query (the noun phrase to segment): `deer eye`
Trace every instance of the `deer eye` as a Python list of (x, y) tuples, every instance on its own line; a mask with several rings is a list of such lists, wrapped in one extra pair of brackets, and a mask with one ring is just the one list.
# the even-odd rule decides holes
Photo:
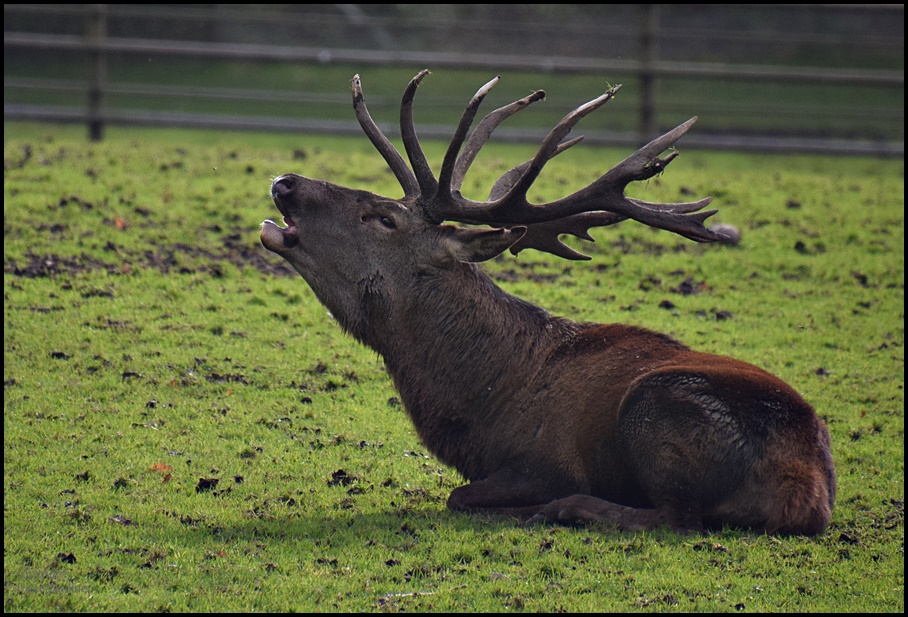
[(366, 223), (371, 221), (376, 220), (388, 229), (396, 229), (396, 223), (390, 217), (377, 215), (368, 215), (368, 214), (361, 217), (362, 222)]

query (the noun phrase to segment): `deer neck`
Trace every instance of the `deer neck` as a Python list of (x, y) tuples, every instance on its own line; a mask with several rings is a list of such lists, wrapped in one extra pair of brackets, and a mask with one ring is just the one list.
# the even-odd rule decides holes
[(467, 477), (479, 472), (465, 467), (476, 459), (459, 450), (469, 444), (468, 435), (495, 421), (500, 410), (506, 408), (540, 368), (551, 350), (577, 328), (575, 323), (550, 315), (542, 309), (508, 294), (495, 285), (479, 268), (470, 264), (461, 264), (456, 268), (418, 277), (407, 292), (396, 297), (394, 303), (373, 298), (365, 301), (371, 313), (382, 321), (368, 324), (369, 338), (360, 339), (382, 355), (404, 405), (425, 445), (443, 461), (456, 467)]
[(477, 267), (470, 264), (461, 264), (459, 268), (425, 276), (417, 281), (402, 310), (389, 320), (395, 324), (387, 333), (391, 334), (379, 350), (393, 371), (395, 366), (422, 365), (433, 380), (460, 380), (463, 375), (480, 371), (502, 375), (512, 365), (510, 361), (514, 356), (522, 358), (522, 364), (538, 355), (538, 349), (546, 338), (545, 334), (566, 322), (552, 316), (542, 309), (507, 293), (498, 287)]

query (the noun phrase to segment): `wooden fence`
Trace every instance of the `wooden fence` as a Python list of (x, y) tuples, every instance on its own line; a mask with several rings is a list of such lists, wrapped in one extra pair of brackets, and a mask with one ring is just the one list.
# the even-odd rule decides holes
[[(130, 107), (115, 107), (107, 103), (115, 95), (147, 96), (259, 102), (281, 100), (327, 105), (342, 104), (333, 93), (303, 92), (271, 92), (254, 89), (112, 82), (107, 75), (108, 62), (120, 56), (201, 59), (266, 64), (396, 66), (487, 70), (492, 73), (510, 70), (533, 73), (633, 75), (641, 91), (634, 130), (593, 132), (587, 139), (604, 144), (640, 143), (657, 132), (660, 107), (656, 93), (659, 80), (672, 79), (836, 86), (880, 89), (897, 104), (874, 107), (865, 105), (836, 111), (842, 115), (865, 116), (892, 128), (888, 135), (857, 130), (845, 135), (828, 134), (760, 133), (744, 126), (685, 138), (685, 145), (750, 150), (848, 153), (899, 156), (904, 154), (903, 70), (710, 62), (661, 59), (659, 52), (670, 33), (656, 5), (645, 5), (635, 24), (635, 57), (596, 57), (435, 49), (421, 50), (395, 49), (382, 38), (393, 22), (370, 19), (352, 5), (320, 5), (346, 8), (337, 19), (366, 28), (378, 43), (369, 48), (291, 45), (248, 42), (114, 36), (110, 31), (110, 19), (148, 19), (151, 14), (125, 5), (5, 5), (6, 16), (45, 16), (49, 14), (70, 18), (64, 31), (4, 31), (5, 53), (33, 54), (43, 59), (72, 54), (85, 59), (84, 76), (74, 79), (5, 73), (4, 119), (84, 123), (92, 140), (102, 139), (105, 125), (145, 125), (360, 134), (354, 121), (324, 119), (321, 115), (299, 118), (215, 113), (159, 111)], [(799, 114), (816, 121), (817, 108), (808, 104), (780, 107), (797, 126)], [(240, 21), (258, 16), (219, 10), (205, 13), (205, 19)], [(503, 133), (510, 140), (539, 140), (541, 130), (519, 129)], [(78, 94), (84, 105), (54, 105), (53, 99), (62, 93)], [(420, 132), (426, 137), (445, 137), (451, 132), (449, 126), (429, 126)], [(884, 44), (903, 48), (903, 35), (891, 37)], [(737, 101), (722, 112), (734, 116)], [(52, 102), (35, 102), (42, 92)], [(739, 101), (742, 116), (749, 101)], [(181, 5), (165, 5), (178, 14)], [(846, 44), (861, 45), (862, 41), (845, 39)], [(903, 9), (894, 12), (902, 22)], [(904, 5), (866, 5), (891, 7)]]

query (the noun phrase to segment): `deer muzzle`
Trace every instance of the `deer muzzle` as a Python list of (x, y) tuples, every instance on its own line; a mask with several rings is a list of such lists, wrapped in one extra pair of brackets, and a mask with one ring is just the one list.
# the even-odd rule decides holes
[(275, 204), (282, 213), (285, 227), (281, 227), (270, 220), (263, 221), (261, 228), (260, 240), (265, 248), (274, 252), (281, 254), (297, 245), (299, 241), (298, 234), (299, 230), (288, 215), (283, 205), (284, 201), (291, 199), (293, 190), (293, 182), (290, 178), (283, 176), (274, 180), (271, 190), (271, 195)]

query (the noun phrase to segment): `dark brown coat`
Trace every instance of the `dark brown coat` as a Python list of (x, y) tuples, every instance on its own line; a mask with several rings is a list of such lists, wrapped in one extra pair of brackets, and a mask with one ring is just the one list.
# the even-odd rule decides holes
[[(470, 481), (450, 494), (449, 508), (561, 521), (590, 520), (608, 522), (628, 531), (666, 525), (682, 530), (728, 525), (785, 533), (820, 534), (829, 523), (835, 496), (835, 476), (828, 431), (809, 404), (787, 384), (757, 367), (726, 357), (697, 352), (665, 335), (632, 326), (579, 323), (556, 316), (502, 291), (475, 264), (509, 249), (537, 248), (570, 258), (583, 257), (557, 242), (557, 234), (618, 221), (629, 216), (704, 241), (727, 239), (704, 227), (690, 204), (649, 204), (607, 194), (602, 212), (589, 207), (590, 195), (578, 193), (559, 202), (583, 201), (593, 220), (576, 211), (520, 226), (507, 219), (496, 229), (463, 228), (442, 224), (444, 218), (477, 223), (477, 204), (462, 200), (454, 187), (469, 164), (454, 158), (466, 132), (459, 130), (437, 182), (416, 152), (415, 135), (406, 139), (415, 176), (371, 130), (356, 79), (353, 98), (361, 121), (408, 193), (399, 201), (288, 173), (272, 182), (272, 196), (287, 226), (264, 222), (261, 235), (263, 246), (289, 260), (346, 331), (381, 354), (415, 428), (429, 451)], [(645, 177), (671, 160), (650, 157), (646, 148), (664, 150), (666, 144), (654, 142), (605, 175), (619, 178), (598, 188), (607, 193), (624, 180)], [(505, 173), (486, 206), (492, 210), (511, 199), (522, 179), (538, 172), (533, 163)], [(524, 203), (513, 207), (535, 217)], [(550, 148), (541, 163), (561, 150)]]

